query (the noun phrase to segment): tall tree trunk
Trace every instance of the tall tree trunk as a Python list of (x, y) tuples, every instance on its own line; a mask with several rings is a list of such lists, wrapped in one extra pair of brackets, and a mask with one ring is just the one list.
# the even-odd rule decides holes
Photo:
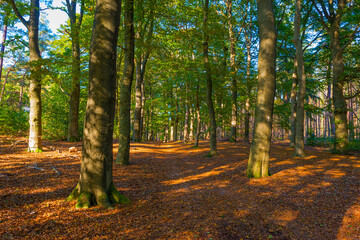
[(257, 0), (258, 14), (258, 18), (260, 42), (258, 61), (258, 92), (256, 104), (254, 130), (253, 140), (251, 146), (249, 160), (247, 167), (247, 176), (251, 178), (257, 178), (269, 176), (269, 160), (271, 139), (272, 127), (272, 117), (274, 101), (276, 77), (276, 38), (275, 23), (273, 9), (273, 0)]
[(0, 53), (0, 84), (1, 82), (2, 73), (3, 67), (3, 62), (5, 50), (7, 34), (7, 28), (8, 30), (7, 24), (5, 21), (4, 25), (2, 39)]
[(187, 143), (189, 139), (189, 118), (190, 114), (189, 111), (188, 94), (188, 84), (186, 84), (185, 91), (186, 94), (185, 99), (185, 110), (184, 127), (184, 140), (183, 138), (184, 143)]
[(210, 151), (209, 156), (217, 155), (216, 128), (215, 112), (212, 99), (212, 81), (211, 68), (208, 55), (209, 55), (209, 42), (208, 23), (209, 1), (210, 0), (205, 0), (204, 9), (204, 16), (203, 25), (204, 31), (203, 29), (204, 35), (203, 53), (204, 55), (204, 64), (206, 73), (207, 87), (207, 101), (209, 114), (210, 124)]
[(42, 152), (42, 123), (41, 118), (42, 114), (41, 99), (41, 66), (39, 65), (39, 61), (41, 58), (39, 47), (38, 35), (39, 31), (39, 17), (40, 13), (39, 0), (31, 0), (31, 4), (30, 17), (28, 28), (29, 41), (30, 61), (30, 87), (29, 91), (30, 107), (29, 126), (30, 125), (29, 139), (29, 143), (28, 150), (31, 152)]
[(141, 140), (140, 124), (141, 119), (142, 99), (142, 91), (141, 86), (143, 81), (143, 77), (141, 71), (142, 60), (139, 58), (136, 65), (136, 72), (135, 77), (136, 75), (135, 90), (135, 101), (134, 120), (133, 139), (133, 141), (138, 142), (142, 141)]
[(232, 103), (231, 128), (231, 132), (230, 141), (235, 142), (236, 142), (237, 124), (237, 70), (235, 58), (236, 56), (236, 51), (235, 46), (236, 40), (235, 35), (233, 30), (232, 17), (232, 0), (227, 0), (226, 3), (227, 15), (228, 29), (230, 48), (230, 75), (232, 87)]
[(114, 186), (112, 173), (113, 169), (113, 129), (115, 108), (116, 82), (116, 50), (120, 17), (120, 1), (116, 0), (97, 0), (94, 21), (90, 53), (89, 72), (89, 93), (87, 103), (84, 127), (84, 134), (80, 178), (77, 186), (68, 198), (68, 200), (77, 199), (76, 208), (89, 208), (94, 198), (95, 203), (106, 208), (112, 208), (112, 203), (128, 202), (128, 200), (119, 193)]
[(295, 147), (296, 126), (296, 122), (297, 104), (297, 91), (298, 85), (297, 66), (297, 60), (295, 56), (294, 61), (294, 70), (292, 78), (292, 85), (290, 99), (291, 97), (291, 107), (290, 126), (290, 132), (291, 130), (290, 137), (290, 147)]
[(72, 142), (73, 141), (79, 141), (79, 114), (80, 92), (80, 80), (81, 76), (80, 55), (80, 38), (79, 36), (83, 13), (83, 6), (84, 0), (81, 1), (81, 8), (79, 18), (77, 18), (76, 8), (77, 4), (77, 0), (66, 0), (67, 10), (68, 15), (70, 19), (70, 35), (72, 42), (72, 87), (69, 102), (69, 114), (68, 118), (69, 120), (68, 125), (67, 140)]
[(249, 143), (250, 141), (250, 101), (251, 87), (252, 89), (251, 82), (251, 38), (250, 33), (251, 35), (251, 29), (249, 29), (247, 34), (246, 37), (247, 60), (246, 71), (246, 92), (245, 111), (245, 118), (244, 125), (245, 123), (244, 130), (244, 140)]
[(199, 140), (201, 129), (200, 130), (201, 126), (200, 110), (199, 97), (199, 82), (198, 80), (196, 91), (196, 113), (197, 119), (196, 134), (195, 143), (194, 147), (198, 147)]
[(302, 44), (300, 36), (301, 30), (301, 8), (302, 0), (295, 0), (295, 8), (294, 33), (294, 39), (296, 51), (297, 73), (298, 85), (299, 85), (298, 89), (297, 98), (296, 116), (295, 147), (295, 156), (304, 157), (304, 105), (306, 90), (306, 77), (305, 72), (303, 55)]
[(338, 4), (338, 12), (336, 15), (335, 19), (330, 26), (330, 42), (333, 67), (333, 99), (334, 111), (335, 133), (335, 149), (341, 152), (345, 151), (348, 144), (348, 133), (347, 110), (347, 105), (343, 94), (344, 82), (344, 71), (343, 54), (343, 50), (341, 46), (340, 31), (340, 25), (342, 13), (345, 7), (345, 0), (340, 0)]
[(134, 67), (134, 28), (133, 24), (134, 14), (134, 0), (125, 0), (124, 25), (124, 32), (125, 49), (124, 62), (124, 72), (123, 77), (120, 88), (120, 93), (119, 100), (120, 98), (119, 109), (119, 144), (117, 157), (116, 162), (122, 165), (129, 165), (130, 163), (129, 159), (130, 147), (130, 119), (131, 97), (131, 87), (133, 79)]

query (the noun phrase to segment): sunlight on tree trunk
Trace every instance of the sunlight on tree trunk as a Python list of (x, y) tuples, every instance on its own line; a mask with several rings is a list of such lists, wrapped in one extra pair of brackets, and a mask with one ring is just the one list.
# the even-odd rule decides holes
[[(121, 3), (117, 0), (98, 0), (96, 4), (96, 11), (94, 20), (89, 68), (89, 93), (87, 103), (84, 127), (84, 133), (81, 166), (80, 178), (77, 186), (67, 199), (72, 200), (77, 199), (76, 208), (87, 208), (94, 204), (107, 208), (113, 208), (112, 204), (117, 203), (125, 203), (129, 201), (117, 191), (114, 185), (112, 173), (113, 169), (113, 135), (115, 106), (116, 82), (116, 55), (117, 41), (120, 17), (120, 9)], [(95, 202), (91, 202), (94, 198)]]
[(276, 59), (276, 38), (275, 23), (273, 9), (273, 0), (257, 0), (258, 14), (259, 31), (260, 41), (260, 46), (258, 60), (258, 92), (256, 104), (253, 142), (251, 145), (249, 160), (247, 168), (247, 176), (250, 178), (259, 178), (269, 176), (269, 159), (272, 128), (272, 115), (274, 102), (276, 75), (275, 69)]
[(297, 97), (296, 108), (296, 117), (295, 146), (295, 156), (304, 157), (304, 105), (306, 90), (306, 79), (304, 63), (303, 54), (302, 43), (300, 38), (301, 28), (301, 0), (295, 0), (295, 9), (294, 32), (294, 39), (296, 51), (297, 73), (298, 85), (299, 85)]

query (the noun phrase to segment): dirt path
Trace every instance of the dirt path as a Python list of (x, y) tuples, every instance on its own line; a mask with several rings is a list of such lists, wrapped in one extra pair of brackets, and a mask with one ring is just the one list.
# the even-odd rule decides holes
[[(86, 210), (75, 210), (74, 204), (63, 201), (77, 183), (79, 175), (80, 152), (67, 152), (71, 144), (60, 142), (47, 142), (49, 149), (41, 154), (29, 154), (25, 152), (26, 141), (13, 148), (7, 139), (2, 139), (0, 153), (0, 239), (91, 239), (327, 239), (360, 239), (360, 164), (357, 156), (343, 156), (333, 155), (314, 149), (307, 149), (307, 158), (301, 159), (292, 157), (292, 150), (281, 144), (275, 144), (272, 149), (271, 170), (274, 176), (264, 179), (246, 179), (245, 174), (249, 146), (243, 143), (219, 142), (219, 157), (203, 157), (209, 152), (208, 143), (203, 142), (198, 149), (193, 149), (191, 144), (173, 143), (166, 144), (144, 143), (134, 143), (131, 147), (131, 165), (126, 167), (114, 165), (114, 180), (117, 188), (133, 201), (130, 205), (118, 206), (113, 210), (106, 210), (96, 207)], [(57, 174), (52, 167), (56, 168), (62, 175)], [(115, 143), (114, 152), (118, 148)], [(82, 148), (77, 144), (77, 149)]]

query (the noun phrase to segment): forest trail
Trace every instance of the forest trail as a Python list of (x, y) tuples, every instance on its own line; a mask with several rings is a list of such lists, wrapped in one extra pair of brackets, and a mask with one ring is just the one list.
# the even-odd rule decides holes
[[(205, 157), (209, 150), (209, 142), (201, 142), (199, 148), (193, 148), (192, 143), (131, 143), (131, 165), (125, 167), (114, 164), (114, 182), (118, 189), (133, 202), (124, 206), (118, 206), (113, 210), (106, 210), (96, 207), (85, 210), (75, 210), (75, 202), (63, 202), (78, 180), (80, 167), (81, 143), (45, 142), (46, 147), (43, 154), (31, 154), (26, 152), (26, 139), (15, 139), (2, 137), (0, 152), (0, 239), (22, 239), (26, 237), (34, 239), (210, 239), (360, 239), (360, 164), (358, 155), (348, 156), (334, 155), (317, 148), (306, 148), (307, 157), (303, 159), (292, 157), (293, 150), (282, 143), (274, 143), (272, 147), (270, 168), (273, 176), (262, 179), (247, 179), (245, 173), (249, 150), (249, 144), (241, 143), (218, 142), (218, 157)], [(77, 152), (68, 152), (69, 147), (76, 145)], [(114, 153), (116, 154), (118, 144), (114, 143)], [(62, 174), (55, 173), (54, 168)]]

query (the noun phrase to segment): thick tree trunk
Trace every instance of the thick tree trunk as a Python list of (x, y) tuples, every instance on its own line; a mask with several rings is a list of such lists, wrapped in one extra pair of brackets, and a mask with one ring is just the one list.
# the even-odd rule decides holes
[(116, 0), (98, 0), (96, 5), (90, 53), (89, 74), (89, 93), (87, 103), (84, 127), (84, 132), (80, 179), (77, 186), (68, 198), (68, 200), (77, 199), (76, 208), (88, 208), (92, 203), (93, 198), (95, 203), (106, 208), (112, 208), (112, 203), (123, 203), (129, 201), (115, 189), (112, 176), (113, 164), (113, 129), (115, 108), (116, 74), (116, 52), (117, 40), (120, 17), (120, 1)]
[(295, 0), (295, 6), (296, 12), (295, 10), (294, 33), (294, 39), (296, 51), (297, 73), (298, 83), (299, 87), (298, 87), (296, 115), (295, 148), (295, 156), (304, 157), (304, 105), (306, 90), (306, 80), (304, 64), (302, 45), (300, 37), (301, 27), (301, 0)]
[(124, 27), (125, 33), (125, 45), (124, 68), (124, 72), (122, 82), (120, 88), (120, 93), (119, 100), (120, 98), (119, 109), (119, 142), (118, 153), (117, 157), (116, 162), (122, 165), (129, 165), (130, 163), (129, 159), (130, 147), (130, 119), (131, 97), (131, 87), (133, 79), (134, 67), (134, 28), (133, 24), (134, 14), (134, 0), (125, 0)]
[(253, 140), (251, 146), (249, 160), (247, 168), (247, 176), (251, 178), (257, 178), (269, 176), (269, 160), (271, 139), (272, 127), (272, 117), (274, 101), (276, 77), (276, 38), (275, 23), (273, 9), (273, 0), (257, 0), (258, 14), (258, 18), (260, 42), (258, 61), (258, 92), (256, 104), (254, 130)]
[(230, 141), (235, 142), (236, 142), (237, 135), (236, 137), (237, 130), (237, 86), (237, 69), (235, 60), (236, 52), (235, 46), (236, 40), (233, 29), (232, 20), (232, 0), (227, 0), (226, 4), (227, 14), (228, 29), (230, 48), (230, 75), (232, 87), (232, 103), (231, 124), (231, 132)]
[(203, 22), (204, 32), (204, 46), (203, 50), (204, 58), (204, 64), (206, 73), (207, 85), (207, 100), (208, 108), (210, 123), (210, 151), (209, 156), (217, 155), (216, 128), (215, 112), (212, 99), (212, 81), (211, 68), (208, 55), (209, 55), (209, 45), (208, 22), (209, 0), (205, 0), (204, 9), (204, 18)]

